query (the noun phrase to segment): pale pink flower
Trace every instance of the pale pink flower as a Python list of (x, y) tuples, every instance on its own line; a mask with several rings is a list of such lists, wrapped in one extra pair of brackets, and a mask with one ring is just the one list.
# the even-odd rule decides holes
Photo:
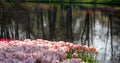
[(77, 53), (73, 53), (72, 56), (72, 58), (78, 58), (78, 54)]
[(77, 53), (73, 53), (72, 56), (73, 58), (69, 60), (66, 60), (67, 54), (68, 51), (69, 53), (69, 50), (75, 50), (73, 51), (77, 50), (81, 52), (84, 51), (91, 51), (95, 53), (96, 54), (98, 54), (98, 52), (95, 47), (90, 47), (78, 45), (76, 45), (72, 43), (61, 41), (57, 42), (53, 41), (53, 42), (46, 40), (39, 39), (35, 40), (25, 39), (24, 41), (14, 40), (15, 41), (5, 42), (0, 42), (0, 60), (5, 62), (8, 63), (34, 63), (34, 60), (38, 60), (42, 62), (43, 63), (60, 63), (60, 61), (64, 61), (61, 63), (79, 63), (80, 61), (80, 60), (76, 58), (78, 57)]
[(27, 58), (27, 59), (23, 61), (26, 63), (35, 63), (36, 60), (32, 58)]
[(83, 52), (83, 46), (81, 45), (78, 46), (78, 51)]
[(31, 39), (26, 39), (23, 41), (27, 42), (31, 41)]
[(0, 63), (6, 63), (4, 61), (0, 61)]
[(96, 52), (96, 48), (92, 46), (88, 48), (90, 49), (90, 51), (95, 53)]
[(77, 59), (74, 58), (70, 59), (64, 60), (60, 63), (81, 63), (81, 59)]
[(56, 59), (54, 59), (50, 62), (53, 63), (60, 63), (60, 61)]
[(100, 52), (97, 50), (96, 49), (95, 54), (98, 54)]
[(73, 50), (77, 50), (78, 48), (78, 46), (77, 45), (73, 45), (71, 49)]
[(89, 50), (88, 46), (84, 45), (83, 48), (83, 50), (88, 52)]

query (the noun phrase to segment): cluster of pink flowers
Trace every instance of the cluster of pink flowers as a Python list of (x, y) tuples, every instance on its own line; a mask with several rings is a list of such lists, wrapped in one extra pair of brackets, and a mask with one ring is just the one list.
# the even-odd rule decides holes
[(38, 61), (42, 63), (82, 63), (81, 60), (82, 59), (78, 59), (78, 55), (75, 53), (72, 54), (72, 59), (67, 59), (67, 55), (68, 55), (67, 53), (71, 50), (77, 50), (81, 52), (85, 51), (88, 52), (92, 52), (98, 54), (98, 51), (95, 49), (97, 48), (84, 46), (78, 45), (76, 45), (72, 43), (61, 41), (57, 42), (53, 41), (53, 42), (46, 40), (39, 39), (35, 40), (26, 39), (22, 41), (18, 40), (3, 41), (2, 39), (0, 42), (0, 63), (36, 63), (34, 62)]

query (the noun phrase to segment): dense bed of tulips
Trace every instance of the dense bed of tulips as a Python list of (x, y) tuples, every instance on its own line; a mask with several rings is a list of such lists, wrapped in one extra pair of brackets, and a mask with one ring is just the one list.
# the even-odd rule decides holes
[(21, 41), (19, 40), (0, 40), (0, 63), (97, 63), (95, 55), (99, 54), (98, 53), (98, 52), (95, 47), (87, 47), (86, 45), (82, 46), (83, 45), (74, 44), (69, 42), (59, 41), (58, 42), (52, 41), (51, 43), (51, 41), (39, 39), (35, 40), (26, 39)]

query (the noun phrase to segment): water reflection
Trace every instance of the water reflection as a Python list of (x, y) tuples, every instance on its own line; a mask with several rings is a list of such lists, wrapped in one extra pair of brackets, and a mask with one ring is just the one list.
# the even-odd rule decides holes
[(1, 7), (0, 8), (0, 20), (1, 18), (0, 25), (0, 38), (17, 39), (21, 40), (27, 38), (34, 39), (43, 38), (41, 39), (54, 40), (56, 41), (61, 40), (68, 41), (80, 44), (85, 45), (91, 46), (92, 45), (96, 47), (100, 52), (99, 56), (98, 54), (98, 59), (100, 63), (106, 63), (110, 62), (111, 58), (114, 58), (111, 60), (114, 60), (113, 63), (119, 63), (120, 57), (120, 37), (119, 39), (120, 30), (119, 26), (120, 22), (120, 12), (114, 8), (112, 7), (106, 8), (92, 7), (88, 7), (80, 5), (73, 6), (67, 5), (61, 5), (57, 6), (45, 4), (29, 4), (14, 3), (10, 4), (2, 3)]

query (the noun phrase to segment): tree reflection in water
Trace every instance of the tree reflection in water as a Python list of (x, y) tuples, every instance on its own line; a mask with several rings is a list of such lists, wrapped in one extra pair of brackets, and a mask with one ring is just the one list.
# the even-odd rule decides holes
[[(42, 39), (60, 41), (60, 40), (72, 42), (76, 43), (76, 42), (81, 44), (90, 46), (96, 44), (94, 43), (98, 43), (99, 44), (98, 49), (100, 45), (101, 46), (102, 46), (100, 50), (104, 49), (104, 51), (99, 51), (106, 54), (103, 55), (106, 56), (109, 52), (107, 51), (111, 51), (111, 56), (113, 57), (113, 61), (116, 56), (119, 61), (120, 59), (120, 48), (119, 44), (120, 38), (118, 38), (120, 33), (120, 27), (119, 29), (120, 23), (120, 14), (119, 10), (115, 10), (112, 8), (105, 8), (107, 9), (99, 8), (89, 8), (84, 6), (78, 5), (67, 5), (63, 4), (56, 6), (58, 5), (46, 4), (35, 4), (23, 3), (19, 3), (13, 2), (15, 3), (9, 3), (1, 2), (0, 13), (0, 38), (16, 39), (20, 40), (28, 38), (31, 39), (36, 39), (40, 38)], [(101, 31), (98, 26), (96, 26), (97, 21), (99, 21), (100, 27), (102, 26)], [(97, 41), (95, 37), (97, 36), (101, 41), (99, 41), (99, 40)], [(98, 27), (99, 31), (96, 31), (95, 27)], [(101, 44), (98, 42), (104, 42), (106, 43)], [(104, 33), (104, 28), (107, 28), (105, 32)], [(96, 35), (96, 32), (100, 32), (98, 33)], [(101, 40), (105, 40), (106, 41), (103, 41)], [(116, 38), (117, 36), (117, 40)], [(104, 58), (106, 58), (105, 56)], [(95, 41), (97, 42), (94, 42)], [(112, 50), (109, 50), (110, 49)]]

